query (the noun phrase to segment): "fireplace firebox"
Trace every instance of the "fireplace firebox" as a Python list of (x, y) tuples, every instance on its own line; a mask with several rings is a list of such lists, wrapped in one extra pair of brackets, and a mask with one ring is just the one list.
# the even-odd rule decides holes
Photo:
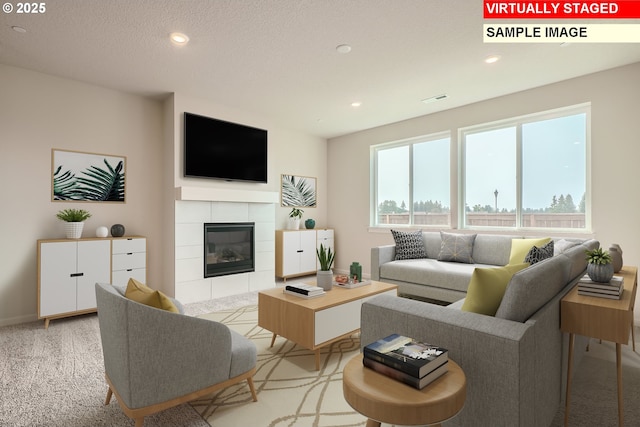
[(233, 274), (248, 272), (252, 272), (255, 270), (254, 223), (204, 223), (204, 277), (212, 277)]

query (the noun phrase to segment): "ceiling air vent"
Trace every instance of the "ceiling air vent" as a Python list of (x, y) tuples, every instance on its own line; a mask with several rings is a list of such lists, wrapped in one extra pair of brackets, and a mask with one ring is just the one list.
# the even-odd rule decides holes
[(448, 96), (447, 94), (442, 94), (440, 95), (439, 95), (428, 98), (422, 100), (423, 103), (428, 104), (434, 102), (443, 100), (449, 97)]

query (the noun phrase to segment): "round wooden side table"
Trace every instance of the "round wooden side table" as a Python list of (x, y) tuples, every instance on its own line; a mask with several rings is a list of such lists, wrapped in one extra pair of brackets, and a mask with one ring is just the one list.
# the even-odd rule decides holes
[(466, 395), (466, 378), (461, 368), (453, 360), (448, 361), (448, 372), (420, 390), (388, 377), (363, 366), (361, 354), (349, 360), (343, 371), (343, 390), (344, 396), (349, 405), (362, 415), (368, 417), (366, 427), (380, 427), (381, 422), (402, 425), (433, 425), (437, 426), (456, 415), (463, 407)]

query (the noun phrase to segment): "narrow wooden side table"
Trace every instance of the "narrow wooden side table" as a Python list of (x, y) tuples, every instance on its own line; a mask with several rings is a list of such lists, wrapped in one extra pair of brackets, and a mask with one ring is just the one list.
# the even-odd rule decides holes
[(426, 425), (440, 426), (440, 423), (453, 417), (462, 409), (466, 396), (466, 378), (461, 368), (452, 360), (448, 361), (449, 371), (424, 388), (419, 390), (367, 368), (363, 366), (362, 354), (354, 357), (348, 362), (343, 371), (343, 389), (344, 397), (351, 407), (368, 418), (366, 427), (380, 427), (381, 422), (399, 425)]
[(569, 333), (569, 342), (567, 380), (564, 424), (568, 425), (574, 340), (574, 334), (586, 336), (616, 343), (616, 353), (618, 400), (618, 423), (620, 427), (624, 424), (623, 411), (623, 398), (621, 356), (621, 344), (627, 345), (631, 332), (635, 352), (635, 338), (633, 330), (634, 317), (633, 313), (637, 287), (637, 267), (624, 266), (620, 272), (615, 274), (624, 277), (624, 292), (619, 300), (579, 295), (577, 284), (561, 301), (561, 331)]

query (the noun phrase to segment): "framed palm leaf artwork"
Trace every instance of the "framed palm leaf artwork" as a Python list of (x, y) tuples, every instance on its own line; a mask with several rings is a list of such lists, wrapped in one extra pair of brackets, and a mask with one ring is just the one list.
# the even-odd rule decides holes
[(125, 185), (126, 157), (119, 156), (52, 149), (52, 201), (80, 201), (103, 202), (116, 202), (125, 203)]
[(316, 182), (316, 178), (283, 174), (281, 181), (281, 205), (285, 207), (316, 207)]

